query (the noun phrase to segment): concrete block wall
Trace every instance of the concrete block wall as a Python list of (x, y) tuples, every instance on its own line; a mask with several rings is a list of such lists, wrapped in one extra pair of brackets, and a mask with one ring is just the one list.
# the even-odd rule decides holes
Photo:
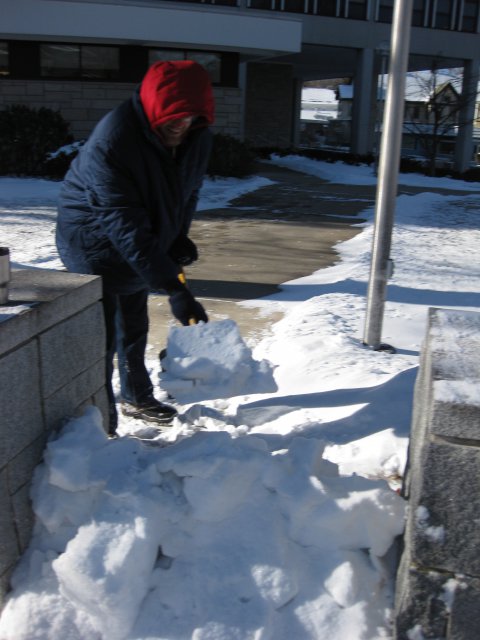
[(72, 416), (79, 415), (88, 404), (95, 404), (101, 411), (106, 425), (108, 418), (108, 403), (105, 386), (105, 330), (101, 299), (102, 293), (101, 278), (58, 271), (23, 269), (13, 270), (8, 303), (0, 307), (0, 608), (8, 590), (11, 573), (18, 559), (28, 545), (33, 525), (29, 494), (34, 469), (40, 463), (47, 439)]
[[(104, 115), (131, 96), (137, 85), (136, 83), (64, 81), (22, 80), (13, 80), (3, 79), (0, 83), (0, 104), (5, 106), (13, 104), (22, 104), (36, 109), (44, 107), (59, 111), (67, 122), (71, 124), (71, 132), (76, 140), (86, 139), (96, 124)], [(214, 87), (216, 109), (216, 120), (213, 130), (241, 138), (243, 102), (241, 89)]]
[(43, 107), (60, 111), (65, 120), (70, 123), (73, 136), (77, 140), (85, 139), (101, 117), (131, 95), (136, 85), (129, 83), (112, 83), (69, 81), (17, 80), (10, 80), (2, 79), (0, 86), (0, 98), (2, 105), (21, 104), (37, 109)]
[(243, 139), (243, 92), (237, 88), (214, 88), (215, 102), (215, 123), (212, 129), (213, 131), (232, 136), (239, 139)]
[(404, 490), (409, 505), (403, 552), (397, 577), (395, 616), (395, 640), (474, 640), (480, 637), (480, 435), (480, 313), (440, 309), (430, 309), (426, 339), (423, 346), (418, 378), (416, 383), (408, 466)]

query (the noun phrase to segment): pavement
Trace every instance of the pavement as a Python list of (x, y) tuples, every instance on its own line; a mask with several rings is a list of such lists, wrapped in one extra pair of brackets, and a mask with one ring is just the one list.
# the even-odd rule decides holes
[[(360, 212), (375, 203), (375, 187), (328, 184), (319, 178), (265, 163), (258, 163), (254, 174), (271, 179), (274, 184), (256, 190), (232, 201), (230, 207), (197, 212), (189, 235), (198, 246), (200, 258), (198, 262), (185, 269), (190, 289), (204, 306), (211, 320), (230, 318), (237, 322), (242, 337), (248, 342), (255, 341), (267, 333), (271, 324), (283, 317), (278, 312), (265, 316), (256, 309), (242, 307), (239, 302), (263, 297), (276, 292), (282, 283), (310, 274), (317, 270), (333, 265), (339, 258), (335, 245), (356, 235), (359, 231), (354, 225), (361, 221)], [(169, 329), (175, 322), (171, 315), (166, 296), (153, 294), (149, 298), (150, 329), (149, 334), (149, 349), (159, 350), (164, 347)]]
[[(282, 314), (274, 313), (266, 316), (257, 309), (241, 306), (239, 302), (267, 296), (279, 290), (281, 284), (334, 264), (340, 259), (334, 245), (356, 235), (361, 229), (355, 226), (362, 221), (361, 214), (366, 208), (375, 207), (376, 185), (355, 185), (330, 183), (316, 177), (264, 162), (258, 162), (253, 174), (268, 178), (274, 183), (232, 200), (229, 207), (197, 212), (190, 233), (199, 249), (200, 260), (186, 269), (187, 280), (192, 291), (205, 307), (211, 321), (229, 317), (237, 322), (241, 335), (247, 343), (256, 343), (262, 336), (267, 335), (271, 324), (281, 319)], [(171, 315), (167, 298), (163, 295), (151, 295), (149, 302), (150, 325), (149, 348), (160, 351), (165, 345), (169, 329), (175, 322)], [(425, 191), (425, 187), (414, 187), (398, 185), (398, 194), (414, 195)], [(444, 195), (454, 195), (460, 192), (428, 188)]]

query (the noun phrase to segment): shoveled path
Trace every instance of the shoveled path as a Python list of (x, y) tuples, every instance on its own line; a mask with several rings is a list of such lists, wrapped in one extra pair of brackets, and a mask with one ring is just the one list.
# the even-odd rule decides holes
[[(361, 212), (375, 205), (376, 185), (347, 185), (330, 183), (316, 177), (260, 161), (255, 168), (255, 175), (267, 177), (275, 183), (238, 198), (228, 207), (197, 213), (190, 234), (199, 247), (200, 261), (186, 270), (190, 287), (206, 308), (211, 321), (229, 317), (237, 322), (243, 337), (247, 340), (261, 336), (280, 315), (261, 316), (257, 310), (241, 307), (237, 302), (266, 296), (277, 291), (280, 284), (332, 265), (339, 259), (334, 245), (353, 237), (361, 230), (355, 225), (361, 222)], [(150, 348), (158, 352), (165, 344), (169, 327), (174, 324), (166, 297), (161, 295), (151, 295), (150, 304), (151, 327), (149, 337)], [(407, 187), (399, 184), (398, 193), (414, 195), (426, 191), (425, 187)], [(465, 191), (427, 188), (445, 195), (465, 195)]]
[[(192, 225), (191, 236), (199, 248), (200, 260), (185, 270), (191, 291), (204, 305), (212, 321), (228, 317), (236, 321), (244, 339), (261, 336), (269, 325), (281, 317), (278, 313), (259, 318), (258, 310), (240, 307), (237, 302), (266, 296), (278, 290), (281, 283), (310, 274), (317, 270), (333, 264), (339, 259), (333, 245), (350, 238), (360, 231), (352, 225), (361, 221), (357, 214), (375, 203), (375, 188), (330, 184), (316, 177), (264, 163), (258, 163), (255, 174), (268, 178), (275, 183), (240, 197), (233, 201), (230, 207), (199, 212)], [(150, 316), (149, 348), (159, 351), (164, 346), (169, 327), (173, 322), (166, 297), (161, 295), (151, 295), (149, 304)]]

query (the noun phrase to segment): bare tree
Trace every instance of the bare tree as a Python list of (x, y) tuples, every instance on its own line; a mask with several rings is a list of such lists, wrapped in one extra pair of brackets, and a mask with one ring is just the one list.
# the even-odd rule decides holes
[(442, 148), (453, 154), (457, 134), (460, 127), (467, 123), (461, 121), (461, 114), (466, 101), (476, 100), (476, 92), (469, 96), (462, 95), (463, 69), (438, 69), (433, 65), (431, 71), (410, 73), (407, 86), (408, 93), (406, 103), (404, 122), (405, 132), (411, 134), (420, 144), (427, 161), (427, 171), (429, 175), (435, 175), (439, 154)]

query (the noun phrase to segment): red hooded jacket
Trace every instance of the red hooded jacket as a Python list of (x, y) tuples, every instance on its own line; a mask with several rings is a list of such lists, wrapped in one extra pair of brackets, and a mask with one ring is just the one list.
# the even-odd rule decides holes
[(173, 119), (179, 119), (191, 116), (200, 118), (200, 123), (205, 126), (214, 123), (214, 99), (208, 72), (198, 63), (188, 60), (158, 62), (151, 66), (144, 77), (140, 89), (140, 96), (141, 104), (153, 130)]
[[(57, 247), (64, 264), (72, 272), (102, 275), (105, 287), (117, 293), (132, 293), (146, 288), (172, 290), (172, 284), (178, 286), (178, 266), (169, 256), (170, 249), (177, 239), (188, 234), (204, 175), (207, 169), (213, 134), (207, 125), (213, 121), (214, 103), (208, 74), (202, 66), (192, 61), (159, 62), (147, 71), (144, 81), (131, 97), (101, 119), (73, 162), (64, 180), (59, 198), (57, 225)], [(154, 128), (169, 120), (193, 115), (199, 118), (178, 148), (174, 157)]]

